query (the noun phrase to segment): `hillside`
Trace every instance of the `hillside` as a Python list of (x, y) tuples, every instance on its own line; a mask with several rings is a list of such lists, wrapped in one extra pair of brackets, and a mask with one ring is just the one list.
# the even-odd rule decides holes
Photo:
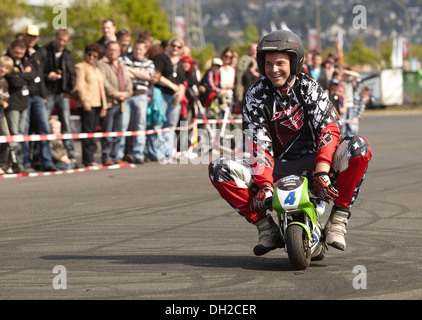
[[(256, 25), (261, 35), (266, 32), (271, 31), (272, 27), (280, 28), (281, 23), (285, 23), (290, 29), (302, 37), (307, 46), (307, 30), (316, 27), (315, 0), (287, 0), (279, 1), (257, 0), (202, 0), (202, 11), (204, 19), (204, 30), (206, 42), (211, 43), (218, 49), (232, 42), (241, 40), (246, 27), (252, 24)], [(391, 39), (396, 35), (407, 35), (407, 29), (405, 13), (402, 7), (397, 4), (398, 0), (319, 0), (320, 5), (321, 37), (322, 47), (334, 47), (334, 35), (339, 31), (343, 34), (345, 50), (355, 37), (363, 37), (367, 46), (375, 48), (385, 40)], [(408, 9), (412, 34), (411, 42), (422, 44), (422, 0), (400, 0)], [(356, 28), (365, 22), (360, 19), (364, 14), (358, 5), (364, 6), (366, 13), (366, 28)]]

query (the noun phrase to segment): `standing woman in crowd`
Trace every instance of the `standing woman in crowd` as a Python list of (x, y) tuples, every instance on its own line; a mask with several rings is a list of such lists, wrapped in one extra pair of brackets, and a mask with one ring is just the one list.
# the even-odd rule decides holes
[(222, 52), (221, 57), (223, 64), (220, 71), (220, 82), (221, 88), (225, 90), (226, 94), (223, 98), (223, 103), (226, 102), (230, 108), (233, 103), (234, 90), (235, 86), (235, 78), (236, 70), (232, 65), (232, 61), (235, 57), (235, 52), (230, 47), (226, 47)]
[[(170, 40), (164, 52), (159, 54), (153, 59), (155, 66), (155, 72), (153, 82), (157, 88), (162, 92), (162, 104), (163, 110), (166, 115), (167, 119), (164, 123), (156, 125), (154, 128), (156, 129), (172, 127), (176, 127), (180, 118), (181, 104), (181, 100), (184, 96), (184, 73), (180, 57), (183, 51), (184, 43), (182, 39), (175, 37)], [(148, 156), (154, 160), (168, 160), (172, 155), (175, 150), (175, 137), (176, 135), (174, 131), (170, 131), (163, 133), (159, 133), (156, 137), (155, 141), (152, 141), (152, 147), (148, 150), (156, 153)]]
[[(100, 45), (96, 43), (90, 43), (85, 48), (84, 60), (76, 65), (76, 87), (77, 103), (80, 112), (82, 124), (82, 133), (92, 133), (96, 131), (96, 127), (100, 116), (104, 117), (106, 113), (107, 102), (105, 94), (103, 75), (96, 65), (97, 60), (102, 54), (102, 49)], [(95, 139), (82, 139), (82, 161), (85, 166), (98, 166), (94, 159), (94, 153), (97, 147)]]

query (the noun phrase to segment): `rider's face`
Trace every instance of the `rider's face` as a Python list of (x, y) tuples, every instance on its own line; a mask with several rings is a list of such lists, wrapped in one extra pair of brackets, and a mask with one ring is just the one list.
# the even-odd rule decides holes
[(268, 52), (265, 56), (265, 73), (268, 79), (270, 80), (274, 87), (282, 87), (286, 82), (290, 74), (290, 60), (288, 54), (281, 52)]

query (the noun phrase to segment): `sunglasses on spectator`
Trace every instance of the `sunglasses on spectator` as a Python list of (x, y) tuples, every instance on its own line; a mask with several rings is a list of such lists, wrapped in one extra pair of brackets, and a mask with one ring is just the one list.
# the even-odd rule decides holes
[(174, 45), (176, 44), (171, 44), (172, 47), (175, 48), (181, 49), (182, 47), (183, 46)]
[(231, 55), (225, 55), (222, 57), (227, 58), (233, 58), (233, 56)]
[(90, 57), (98, 58), (98, 55), (97, 55), (93, 53), (90, 53), (90, 52), (86, 54)]

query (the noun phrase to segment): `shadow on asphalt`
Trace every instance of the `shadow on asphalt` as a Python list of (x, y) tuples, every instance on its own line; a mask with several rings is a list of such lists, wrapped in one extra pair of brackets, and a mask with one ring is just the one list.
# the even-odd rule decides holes
[[(209, 268), (237, 268), (260, 271), (294, 271), (290, 265), (287, 256), (282, 256), (278, 258), (274, 257), (237, 256), (201, 255), (103, 255), (49, 255), (40, 257), (46, 260), (59, 260), (63, 261), (70, 260), (78, 260), (82, 261), (89, 260), (101, 260), (119, 264), (138, 264), (153, 265), (178, 264)], [(327, 267), (319, 261), (318, 263), (311, 263), (311, 268), (320, 267)]]

